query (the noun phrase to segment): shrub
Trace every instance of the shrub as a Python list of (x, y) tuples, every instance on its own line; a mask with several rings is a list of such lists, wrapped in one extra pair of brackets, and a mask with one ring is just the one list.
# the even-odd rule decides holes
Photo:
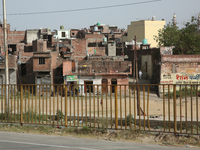
[[(134, 125), (134, 119), (132, 113), (130, 117), (130, 114), (126, 116), (127, 124), (128, 125), (130, 125), (130, 120), (132, 125), (133, 123)], [(130, 119), (131, 117), (131, 121)]]
[(62, 111), (59, 109), (56, 114), (55, 119), (55, 120), (59, 120), (64, 119), (64, 115)]

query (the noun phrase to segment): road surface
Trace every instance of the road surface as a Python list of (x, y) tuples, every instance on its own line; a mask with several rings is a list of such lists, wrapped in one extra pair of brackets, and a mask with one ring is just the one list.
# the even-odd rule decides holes
[[(121, 142), (109, 141), (93, 139), (76, 138), (72, 137), (60, 136), (40, 135), (34, 134), (20, 133), (4, 132), (0, 132), (0, 149), (2, 150), (6, 149), (7, 150), (56, 150), (139, 150), (137, 149), (144, 150), (161, 150), (159, 149), (166, 150), (172, 150), (170, 149), (178, 150), (182, 150), (187, 149), (189, 148), (181, 147), (176, 147), (166, 146), (154, 145), (135, 143)], [(192, 149), (195, 150), (195, 148)]]

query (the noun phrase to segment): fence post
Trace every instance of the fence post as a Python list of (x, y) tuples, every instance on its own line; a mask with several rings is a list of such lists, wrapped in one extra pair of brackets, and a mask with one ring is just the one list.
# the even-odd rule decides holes
[(23, 125), (23, 85), (21, 85), (20, 90), (20, 98), (21, 106), (20, 111), (21, 115), (20, 124)]
[(177, 131), (177, 127), (176, 114), (176, 85), (174, 85), (173, 88), (173, 93), (174, 105), (173, 103), (174, 107), (174, 133), (175, 135)]
[(65, 85), (65, 126), (67, 126), (67, 85)]
[(115, 85), (115, 128), (117, 131), (118, 127), (118, 104), (117, 91), (117, 85)]

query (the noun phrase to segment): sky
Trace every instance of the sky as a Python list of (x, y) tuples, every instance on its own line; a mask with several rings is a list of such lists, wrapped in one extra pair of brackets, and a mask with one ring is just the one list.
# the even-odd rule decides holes
[[(49, 28), (52, 30), (59, 29), (62, 24), (65, 29), (75, 29), (88, 28), (98, 22), (102, 24), (113, 25), (123, 28), (127, 29), (127, 26), (131, 24), (132, 21), (143, 20), (151, 19), (154, 14), (156, 19), (156, 20), (160, 20), (165, 19), (167, 23), (171, 21), (175, 12), (177, 18), (177, 22), (179, 27), (183, 27), (185, 22), (190, 21), (191, 16), (200, 14), (200, 0), (162, 0), (153, 2), (145, 3), (140, 2), (146, 2), (154, 0), (103, 0), (99, 1), (95, 0), (6, 0), (6, 4), (7, 22), (11, 24), (11, 30), (15, 30), (15, 29), (19, 31), (29, 29)], [(70, 10), (90, 8), (108, 6), (128, 4), (130, 3), (141, 3), (136, 5), (128, 5), (120, 7), (115, 7), (100, 9), (96, 9), (80, 11), (73, 11), (67, 12), (55, 13), (24, 15), (11, 15), (9, 14), (24, 13), (47, 12), (66, 10)], [(1, 1), (0, 6), (0, 20), (3, 20), (3, 7)]]

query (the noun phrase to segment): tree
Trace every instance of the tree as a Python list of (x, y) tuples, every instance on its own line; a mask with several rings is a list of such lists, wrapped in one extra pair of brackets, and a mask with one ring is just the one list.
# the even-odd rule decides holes
[(200, 35), (198, 32), (198, 21), (193, 15), (191, 18), (191, 21), (186, 23), (184, 27), (181, 29), (169, 22), (164, 28), (159, 30), (158, 32), (158, 36), (154, 36), (154, 41), (155, 39), (157, 43), (158, 41), (158, 46), (175, 46), (174, 50), (173, 48), (173, 53), (176, 54), (200, 54)]

